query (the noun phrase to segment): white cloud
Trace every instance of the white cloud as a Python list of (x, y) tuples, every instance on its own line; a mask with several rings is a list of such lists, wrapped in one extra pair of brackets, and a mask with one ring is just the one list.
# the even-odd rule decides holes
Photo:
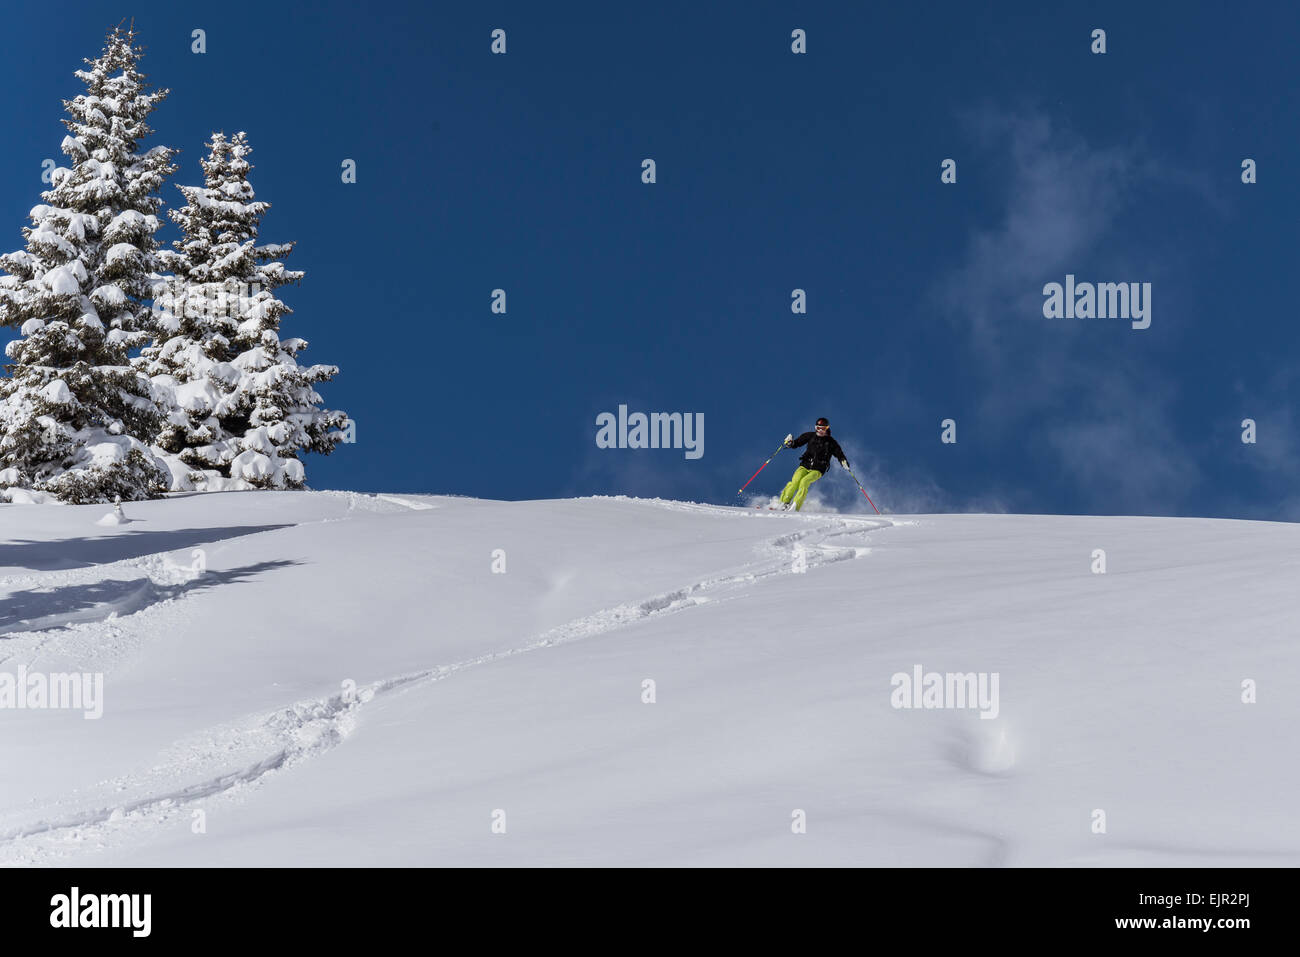
[[(1055, 462), (1062, 480), (1100, 512), (1168, 513), (1180, 509), (1202, 478), (1194, 450), (1178, 440), (1174, 413), (1179, 393), (1175, 381), (1151, 364), (1149, 351), (1140, 351), (1138, 336), (1126, 323), (1105, 329), (1042, 317), (1043, 284), (1101, 265), (1126, 282), (1160, 267), (1151, 252), (1128, 246), (1123, 217), (1130, 211), (1133, 189), (1164, 170), (1133, 147), (1095, 147), (1039, 110), (1016, 113), (985, 109), (969, 118), (987, 169), (999, 170), (1007, 183), (1004, 206), (993, 224), (972, 234), (962, 260), (936, 283), (936, 299), (963, 331), (986, 384), (977, 412), (989, 432), (1005, 443), (1019, 440), (1026, 456), (1045, 453)], [(1038, 497), (1057, 497), (1042, 489)]]

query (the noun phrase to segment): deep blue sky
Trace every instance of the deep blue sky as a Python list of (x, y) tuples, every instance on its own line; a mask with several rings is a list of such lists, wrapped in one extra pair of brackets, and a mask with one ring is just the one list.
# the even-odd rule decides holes
[[(1296, 286), (1300, 200), (1300, 14), (1289, 4), (997, 4), (727, 4), (227, 3), (220, 8), (167, 1), (7, 8), (0, 37), (0, 246), (19, 249), (26, 211), (39, 201), (41, 160), (59, 155), (61, 100), (82, 90), (71, 72), (100, 50), (105, 30), (134, 15), (152, 81), (173, 91), (154, 116), (155, 141), (184, 150), (173, 184), (198, 182), (202, 144), (212, 129), (249, 131), (258, 197), (272, 203), (262, 238), (299, 243), (289, 264), (307, 271), (302, 287), (287, 287), (285, 333), (310, 340), (306, 358), (342, 367), (324, 397), (357, 420), (358, 443), (306, 462), (313, 487), (440, 492), (517, 499), (614, 492), (725, 502), (782, 439), (825, 414), (878, 504), (891, 508), (1173, 514), (1300, 519)], [(1082, 280), (1152, 282), (1152, 325), (1041, 318), (1042, 286), (1069, 273)], [(703, 412), (706, 452), (597, 450), (595, 416), (625, 403), (634, 411)], [(838, 506), (861, 499), (846, 476), (834, 472), (818, 488)], [(783, 452), (754, 487), (774, 493), (797, 463)], [(505, 317), (490, 313), (490, 291), (501, 286), (509, 298)], [(1258, 445), (1240, 443), (1242, 418), (1258, 420)], [(790, 313), (793, 288), (808, 290), (808, 315)], [(939, 443), (943, 418), (958, 421), (957, 445)], [(1259, 183), (1240, 183), (1242, 158), (1257, 160)], [(1107, 54), (1089, 53), (1092, 28), (1107, 30)], [(490, 54), (490, 32), (507, 30), (508, 54)], [(809, 53), (790, 53), (793, 28), (807, 30)], [(958, 183), (940, 184), (940, 162), (957, 160)], [(358, 183), (340, 183), (342, 159), (357, 160)], [(192, 29), (207, 30), (207, 54), (190, 53)], [(644, 157), (658, 162), (658, 183), (640, 182)]]

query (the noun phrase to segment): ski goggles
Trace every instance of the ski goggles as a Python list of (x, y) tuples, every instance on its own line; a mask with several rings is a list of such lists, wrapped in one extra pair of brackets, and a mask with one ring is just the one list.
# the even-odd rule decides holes
[(815, 425), (815, 431), (829, 431), (829, 425)]

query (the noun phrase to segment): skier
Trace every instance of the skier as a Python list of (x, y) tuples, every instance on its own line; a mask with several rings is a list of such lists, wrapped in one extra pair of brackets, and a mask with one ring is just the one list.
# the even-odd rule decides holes
[(801, 510), (810, 486), (824, 474), (833, 458), (837, 459), (844, 469), (849, 469), (849, 464), (839, 444), (830, 434), (829, 420), (824, 417), (817, 419), (814, 432), (805, 432), (796, 438), (791, 434), (786, 436), (785, 447), (792, 448), (807, 447), (800, 460), (801, 464), (781, 493), (780, 499), (783, 509), (788, 509), (792, 503), (796, 511)]

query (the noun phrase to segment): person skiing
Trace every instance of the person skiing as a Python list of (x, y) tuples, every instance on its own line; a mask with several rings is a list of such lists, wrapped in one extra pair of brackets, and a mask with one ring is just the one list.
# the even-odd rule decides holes
[(831, 435), (828, 418), (822, 417), (817, 419), (814, 431), (806, 432), (796, 438), (791, 434), (786, 436), (785, 447), (794, 448), (807, 447), (800, 459), (800, 465), (780, 495), (780, 500), (784, 509), (788, 509), (792, 503), (796, 511), (801, 510), (810, 486), (824, 475), (832, 458), (836, 458), (845, 469), (849, 469), (849, 464), (839, 444)]

